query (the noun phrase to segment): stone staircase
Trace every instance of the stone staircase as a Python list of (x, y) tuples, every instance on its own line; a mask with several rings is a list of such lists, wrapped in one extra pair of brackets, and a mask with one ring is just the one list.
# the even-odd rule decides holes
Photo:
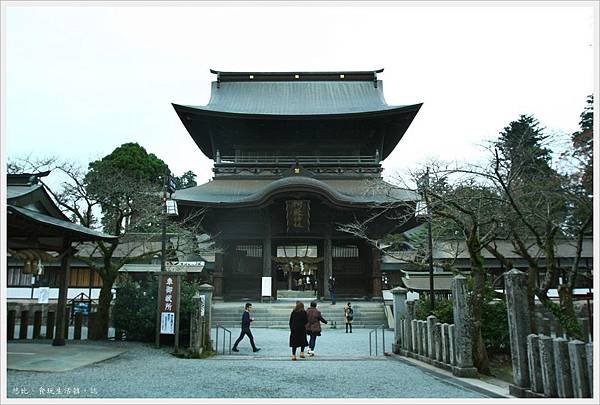
[[(296, 301), (287, 301), (274, 303), (253, 303), (253, 316), (256, 320), (252, 324), (252, 328), (289, 328), (289, 318)], [(382, 302), (352, 301), (354, 312), (353, 328), (373, 328), (384, 324), (387, 329), (388, 323)], [(212, 308), (212, 317), (213, 327), (218, 324), (226, 328), (239, 328), (241, 324), (241, 318), (244, 307), (244, 302), (215, 302)], [(338, 302), (335, 306), (328, 302), (318, 303), (318, 308), (321, 312), (323, 317), (329, 322), (323, 328), (331, 328), (334, 322), (338, 328), (345, 328), (345, 323), (343, 315), (343, 310), (345, 303)], [(309, 308), (309, 303), (305, 301), (305, 308)]]

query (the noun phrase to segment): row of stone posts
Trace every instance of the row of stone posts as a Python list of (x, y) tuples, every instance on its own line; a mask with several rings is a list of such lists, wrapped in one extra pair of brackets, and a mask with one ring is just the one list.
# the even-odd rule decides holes
[(593, 390), (593, 343), (585, 343), (578, 340), (568, 340), (562, 337), (554, 338), (541, 334), (530, 333), (530, 317), (527, 300), (527, 274), (515, 269), (504, 274), (507, 305), (512, 363), (513, 369), (513, 383), (509, 388), (511, 394), (520, 397), (538, 397), (587, 398), (592, 396)]
[(415, 301), (407, 301), (407, 290), (401, 287), (393, 288), (395, 325), (395, 340), (393, 346), (393, 352), (408, 357), (412, 357), (444, 369), (451, 370), (454, 375), (464, 377), (477, 377), (477, 369), (473, 367), (471, 329), (471, 311), (469, 301), (467, 279), (460, 275), (453, 278), (453, 308), (454, 324), (439, 323), (435, 316), (431, 315), (424, 321), (415, 319)]

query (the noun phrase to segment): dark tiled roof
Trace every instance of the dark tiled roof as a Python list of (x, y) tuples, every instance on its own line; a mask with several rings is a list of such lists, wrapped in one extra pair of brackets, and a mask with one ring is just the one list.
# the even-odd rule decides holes
[(75, 235), (77, 241), (107, 240), (108, 241), (117, 239), (117, 237), (100, 232), (92, 230), (86, 227), (41, 213), (41, 212), (30, 210), (26, 208), (11, 205), (7, 205), (7, 211), (9, 215), (17, 215), (28, 221), (50, 228), (54, 231), (64, 232), (64, 236), (71, 235)]
[(258, 115), (294, 115), (345, 114), (399, 110), (413, 106), (389, 106), (384, 99), (382, 81), (373, 82), (363, 81), (300, 81), (296, 82), (286, 81), (250, 81), (248, 82), (223, 82), (217, 88), (217, 82), (212, 82), (211, 97), (209, 103), (205, 106), (186, 106), (200, 110), (227, 113)]
[(180, 204), (217, 206), (224, 205), (251, 206), (259, 204), (273, 194), (280, 192), (295, 190), (304, 190), (313, 191), (320, 194), (334, 203), (345, 205), (367, 205), (418, 200), (418, 195), (410, 190), (397, 188), (381, 180), (319, 180), (307, 177), (297, 176), (299, 177), (286, 177), (278, 180), (248, 179), (222, 179), (214, 180), (199, 186), (177, 191), (174, 197)]

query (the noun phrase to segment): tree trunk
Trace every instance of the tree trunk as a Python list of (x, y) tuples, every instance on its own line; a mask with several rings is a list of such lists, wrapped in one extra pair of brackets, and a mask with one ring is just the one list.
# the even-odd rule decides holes
[(483, 259), (480, 252), (481, 248), (479, 238), (474, 231), (467, 241), (470, 258), (473, 281), (473, 293), (471, 298), (472, 318), (473, 323), (472, 336), (473, 357), (474, 365), (481, 374), (491, 375), (490, 365), (489, 360), (481, 332), (481, 328), (485, 288), (485, 273)]
[(93, 340), (105, 340), (108, 338), (108, 334), (110, 310), (110, 306), (112, 299), (112, 290), (115, 279), (115, 276), (108, 279), (103, 279), (103, 284), (100, 291), (98, 308), (95, 320), (95, 324), (92, 330), (93, 332), (89, 339)]
[(528, 300), (528, 307), (530, 315), (530, 331), (537, 331), (536, 317), (534, 316), (535, 312), (535, 298), (537, 287), (537, 280), (539, 269), (531, 265), (528, 270), (528, 286), (527, 290)]

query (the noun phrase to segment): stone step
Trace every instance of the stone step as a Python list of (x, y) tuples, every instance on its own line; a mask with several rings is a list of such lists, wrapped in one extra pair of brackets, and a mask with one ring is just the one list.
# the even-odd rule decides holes
[[(257, 319), (252, 323), (252, 327), (277, 328), (288, 328), (290, 314), (293, 307), (293, 302), (279, 302), (275, 303), (259, 303), (253, 304), (253, 316)], [(382, 302), (357, 302), (353, 304), (354, 316), (353, 327), (362, 328), (373, 328), (383, 324), (387, 326), (387, 319)], [(219, 324), (224, 327), (229, 328), (239, 328), (244, 305), (244, 303), (234, 302), (222, 302), (213, 304), (212, 312), (213, 324)], [(327, 328), (331, 328), (332, 322), (336, 324), (338, 328), (344, 328), (345, 321), (343, 312), (344, 304), (339, 304), (334, 306), (327, 302), (319, 304), (318, 309), (321, 311), (322, 317), (330, 322), (322, 327)]]

